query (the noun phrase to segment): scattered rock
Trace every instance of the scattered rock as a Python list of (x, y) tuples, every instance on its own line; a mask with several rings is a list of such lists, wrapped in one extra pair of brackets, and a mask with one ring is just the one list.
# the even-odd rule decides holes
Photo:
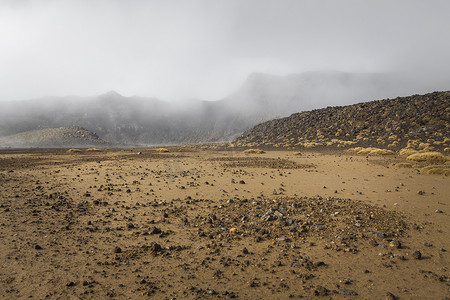
[(392, 240), (389, 244), (390, 247), (399, 249), (400, 247), (401, 249), (401, 245), (400, 241), (396, 240)]
[(385, 298), (385, 300), (397, 300), (397, 297), (392, 294), (393, 293), (387, 292)]
[(354, 291), (349, 289), (342, 289), (342, 288), (338, 290), (338, 293), (342, 295), (347, 295), (356, 296), (359, 294)]
[(417, 250), (413, 252), (412, 255), (413, 258), (419, 260), (422, 258), (422, 255), (420, 251), (418, 250)]
[(161, 229), (158, 228), (153, 226), (150, 230), (149, 233), (153, 235), (154, 234), (160, 234), (162, 232)]
[(330, 290), (322, 286), (319, 286), (315, 289), (314, 294), (316, 296), (328, 296), (330, 294)]
[(162, 249), (161, 245), (155, 242), (152, 242), (150, 245), (150, 250), (155, 253), (160, 252)]

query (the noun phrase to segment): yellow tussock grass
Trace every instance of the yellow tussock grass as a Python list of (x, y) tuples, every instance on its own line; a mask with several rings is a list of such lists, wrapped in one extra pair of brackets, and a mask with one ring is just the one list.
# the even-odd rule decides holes
[(391, 165), (395, 167), (398, 168), (412, 168), (412, 164), (408, 163), (407, 163), (401, 162), (403, 163), (396, 163)]
[(66, 151), (68, 152), (66, 153), (76, 153), (83, 152), (81, 150), (77, 149), (70, 149)]
[(102, 149), (94, 148), (90, 148), (85, 151), (92, 152), (97, 152), (104, 151)]
[(421, 169), (422, 174), (423, 173), (439, 175), (450, 175), (450, 168), (447, 166), (438, 166), (434, 165), (432, 166), (428, 166)]
[(356, 147), (358, 148), (353, 148), (353, 152), (355, 152), (358, 154), (377, 155), (393, 155), (394, 153), (394, 152), (390, 150), (377, 148), (373, 147), (364, 148), (360, 147)]
[(410, 160), (420, 162), (424, 162), (441, 163), (445, 163), (448, 159), (448, 157), (447, 157), (442, 154), (438, 152), (425, 152), (423, 153), (419, 153), (413, 154), (407, 157), (407, 160)]
[(155, 151), (162, 153), (170, 152), (169, 151), (169, 150), (165, 148), (159, 148)]
[(266, 152), (260, 149), (248, 149), (244, 151), (244, 153), (251, 154), (262, 154)]
[(410, 156), (410, 155), (418, 153), (419, 152), (413, 149), (408, 148), (404, 148), (399, 151), (399, 153), (400, 155), (405, 156)]

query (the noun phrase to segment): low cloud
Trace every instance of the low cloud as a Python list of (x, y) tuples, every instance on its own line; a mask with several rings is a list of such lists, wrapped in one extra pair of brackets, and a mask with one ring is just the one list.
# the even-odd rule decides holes
[(73, 0), (27, 1), (8, 0), (0, 2), (0, 83), (0, 101), (34, 98), (46, 96), (81, 95), (95, 95), (113, 89), (125, 95), (153, 96), (167, 100), (197, 99), (216, 100), (224, 97), (236, 89), (251, 72), (261, 72), (282, 75), (318, 70), (337, 70), (351, 72), (400, 72), (423, 84), (423, 89), (447, 89), (450, 81), (450, 41), (448, 37), (450, 2), (446, 1), (304, 1), (233, 0), (229, 1), (175, 1)]

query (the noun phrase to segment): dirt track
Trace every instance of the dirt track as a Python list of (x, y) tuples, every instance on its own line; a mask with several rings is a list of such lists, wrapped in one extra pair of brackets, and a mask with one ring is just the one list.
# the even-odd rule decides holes
[(268, 299), (325, 297), (335, 299), (359, 298), (370, 299), (389, 299), (390, 295), (399, 299), (443, 299), (450, 296), (449, 270), (450, 230), (449, 216), (450, 199), (449, 176), (419, 174), (413, 169), (397, 169), (388, 167), (396, 158), (353, 156), (347, 154), (306, 152), (301, 155), (282, 151), (270, 151), (264, 154), (246, 154), (235, 151), (205, 151), (195, 148), (172, 149), (167, 153), (157, 153), (154, 149), (122, 150), (68, 154), (60, 150), (0, 152), (0, 298), (95, 299), (110, 297), (120, 299), (153, 297), (157, 299), (214, 298)]

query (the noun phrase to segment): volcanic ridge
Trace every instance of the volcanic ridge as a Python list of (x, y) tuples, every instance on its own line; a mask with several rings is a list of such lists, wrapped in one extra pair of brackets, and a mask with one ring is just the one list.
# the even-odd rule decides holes
[(262, 123), (247, 131), (234, 142), (233, 146), (246, 147), (305, 148), (348, 148), (377, 147), (386, 149), (397, 150), (405, 147), (413, 149), (429, 151), (450, 151), (450, 92), (434, 92), (429, 94), (374, 101), (345, 106), (330, 107), (297, 113), (285, 118), (276, 119)]

